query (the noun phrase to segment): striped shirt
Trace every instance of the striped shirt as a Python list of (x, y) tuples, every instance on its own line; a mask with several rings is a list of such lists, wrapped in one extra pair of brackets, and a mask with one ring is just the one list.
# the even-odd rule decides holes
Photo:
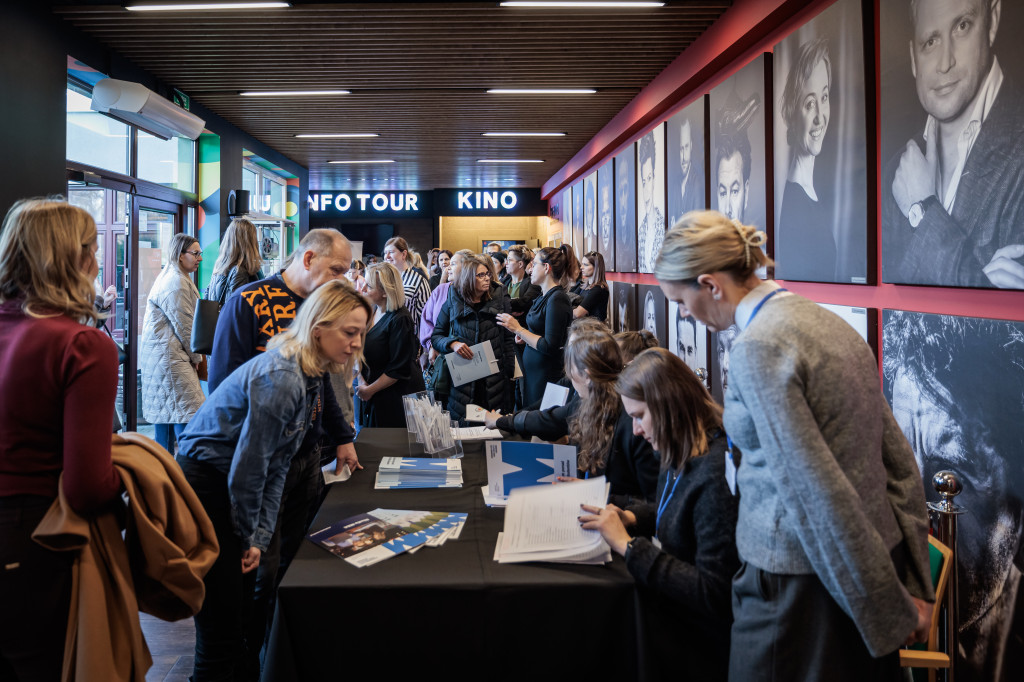
[(409, 267), (402, 274), (403, 287), (406, 299), (405, 304), (412, 315), (415, 329), (419, 329), (419, 322), (425, 304), (431, 293), (428, 281), (416, 268)]

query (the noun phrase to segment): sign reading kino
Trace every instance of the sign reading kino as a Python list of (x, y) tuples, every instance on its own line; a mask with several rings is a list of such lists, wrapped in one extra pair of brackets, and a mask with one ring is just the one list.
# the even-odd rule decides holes
[[(413, 192), (341, 192), (335, 193), (324, 192), (309, 195), (308, 202), (310, 210), (317, 212), (333, 210), (343, 213), (353, 209), (362, 212), (372, 211), (382, 213), (415, 212), (419, 211), (420, 194)], [(514, 191), (457, 190), (457, 210), (479, 211), (484, 210), (512, 210), (518, 205), (518, 197)]]

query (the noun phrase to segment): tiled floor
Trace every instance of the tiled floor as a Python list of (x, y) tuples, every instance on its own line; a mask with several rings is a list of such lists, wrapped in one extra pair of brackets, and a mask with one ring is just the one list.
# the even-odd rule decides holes
[(146, 677), (147, 682), (186, 682), (192, 671), (195, 640), (194, 626), (191, 618), (172, 623), (165, 622), (140, 612), (141, 626), (154, 662)]

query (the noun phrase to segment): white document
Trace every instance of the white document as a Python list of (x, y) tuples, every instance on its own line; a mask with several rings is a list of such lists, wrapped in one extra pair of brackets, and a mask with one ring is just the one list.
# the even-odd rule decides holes
[(468, 422), (484, 422), (487, 410), (477, 405), (471, 403), (466, 405), (466, 415), (465, 420)]
[(344, 465), (341, 473), (336, 473), (336, 466), (337, 460), (322, 467), (322, 473), (325, 485), (329, 485), (333, 483), (347, 481), (351, 475), (351, 471), (348, 464)]
[(539, 410), (544, 410), (553, 407), (566, 405), (569, 393), (569, 388), (560, 386), (552, 383), (547, 383)]
[(491, 342), (489, 340), (470, 347), (473, 354), (472, 359), (466, 359), (453, 352), (447, 353), (445, 357), (451, 376), (453, 386), (459, 386), (494, 374), (499, 371), (498, 362), (495, 356)]
[(505, 515), (504, 533), (498, 550), (502, 561), (554, 561), (587, 559), (607, 555), (608, 547), (597, 530), (582, 530), (578, 520), (581, 504), (603, 507), (607, 501), (609, 486), (603, 476), (571, 483), (514, 489), (511, 493)]
[(501, 495), (492, 495), (489, 491), (489, 486), (486, 485), (481, 487), (482, 492), (485, 504), (490, 507), (506, 507), (508, 498), (507, 496)]
[(501, 440), (502, 436), (500, 431), (496, 429), (490, 429), (484, 426), (479, 426), (475, 427), (469, 427), (453, 429), (455, 439), (461, 441), (488, 440)]

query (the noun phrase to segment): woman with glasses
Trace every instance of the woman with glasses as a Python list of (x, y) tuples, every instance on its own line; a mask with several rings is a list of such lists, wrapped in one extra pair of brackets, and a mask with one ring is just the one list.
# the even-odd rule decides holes
[(585, 254), (581, 262), (581, 273), (583, 280), (583, 286), (581, 290), (582, 300), (580, 304), (574, 308), (573, 314), (574, 318), (592, 316), (603, 322), (606, 321), (609, 295), (609, 291), (605, 276), (605, 264), (603, 255), (595, 251), (591, 251)]
[(527, 314), (525, 327), (510, 314), (498, 315), (498, 323), (513, 334), (528, 347), (524, 349), (524, 404), (527, 409), (534, 409), (540, 404), (547, 382), (556, 383), (563, 376), (563, 352), (572, 318), (572, 309), (565, 291), (559, 283), (566, 276), (567, 258), (563, 252), (552, 247), (544, 247), (533, 261), (532, 283), (541, 287), (542, 295), (536, 299)]
[(203, 356), (191, 352), (192, 323), (199, 292), (191, 277), (203, 259), (197, 238), (184, 234), (176, 234), (169, 243), (167, 263), (149, 291), (139, 354), (139, 364), (142, 375), (142, 417), (156, 427), (155, 440), (173, 454), (175, 440), (205, 400), (197, 370)]
[(365, 297), (376, 307), (366, 336), (365, 357), (356, 392), (359, 403), (359, 422), (364, 427), (384, 427), (405, 428), (406, 424), (402, 396), (424, 390), (423, 378), (416, 361), (418, 353), (417, 338), (411, 315), (405, 305), (405, 296), (399, 271), (388, 263), (379, 263), (367, 269)]
[(510, 301), (507, 291), (492, 279), (492, 271), (482, 257), (473, 255), (464, 258), (450, 290), (448, 301), (439, 311), (431, 340), (433, 347), (440, 353), (454, 353), (469, 360), (474, 354), (470, 347), (488, 341), (498, 363), (497, 372), (479, 380), (459, 386), (452, 386), (448, 401), (448, 409), (453, 419), (465, 420), (467, 405), (471, 403), (488, 410), (508, 411), (511, 407), (511, 380), (514, 374), (515, 358), (513, 337), (498, 325), (497, 318), (510, 312)]

